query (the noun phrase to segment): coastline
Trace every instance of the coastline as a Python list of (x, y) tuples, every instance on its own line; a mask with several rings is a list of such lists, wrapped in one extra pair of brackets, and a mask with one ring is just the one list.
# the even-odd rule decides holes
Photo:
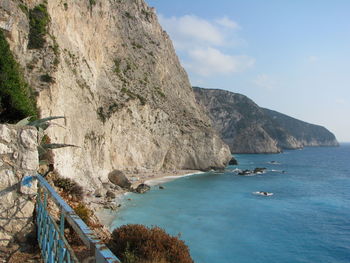
[[(102, 225), (109, 229), (118, 212), (119, 208), (124, 205), (125, 196), (132, 192), (124, 190), (115, 192), (116, 197), (111, 200), (105, 201), (101, 198), (92, 197), (88, 197), (87, 199), (89, 206), (94, 212), (95, 215)], [(144, 172), (142, 176), (138, 174), (127, 174), (127, 176), (132, 183), (132, 188), (136, 188), (140, 184), (144, 183), (150, 186), (156, 186), (184, 177), (200, 174), (205, 172), (197, 170), (175, 170), (173, 171)]]

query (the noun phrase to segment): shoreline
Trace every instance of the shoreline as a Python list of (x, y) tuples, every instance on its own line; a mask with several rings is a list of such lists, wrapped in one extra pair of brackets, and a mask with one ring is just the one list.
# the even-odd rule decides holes
[[(98, 198), (92, 197), (88, 198), (89, 206), (94, 212), (95, 215), (102, 225), (104, 225), (109, 231), (111, 225), (117, 214), (120, 207), (124, 205), (125, 196), (132, 192), (124, 190), (115, 193), (116, 197), (109, 202), (102, 199), (96, 200)], [(132, 188), (136, 188), (140, 184), (144, 183), (150, 186), (155, 186), (159, 185), (181, 178), (199, 174), (206, 173), (198, 170), (173, 170), (175, 171), (170, 171), (146, 173), (141, 177), (137, 174), (127, 174), (127, 176), (132, 183)], [(110, 207), (107, 208), (108, 203)]]

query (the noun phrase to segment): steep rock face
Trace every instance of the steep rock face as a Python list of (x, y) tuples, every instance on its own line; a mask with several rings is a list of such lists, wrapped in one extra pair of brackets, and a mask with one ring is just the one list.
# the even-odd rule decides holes
[(266, 109), (261, 108), (251, 100), (243, 95), (222, 90), (210, 89), (205, 89), (194, 87), (197, 101), (205, 107), (213, 123), (214, 128), (221, 134), (223, 140), (229, 145), (232, 152), (237, 153), (276, 153), (282, 151), (282, 149), (294, 149), (301, 148), (305, 146), (337, 146), (338, 144), (333, 134), (323, 127), (303, 122), (280, 113)]
[(105, 0), (87, 1), (48, 1), (47, 10), (50, 17), (44, 47), (37, 49), (28, 49), (28, 43), (30, 28), (27, 12), (42, 2), (37, 0), (25, 0), (21, 1), (5, 0), (0, 2), (0, 27), (5, 30), (11, 49), (22, 66), (27, 79), (37, 94), (37, 102), (42, 116), (63, 115), (67, 117), (63, 128), (57, 127), (48, 129), (51, 141), (74, 144), (80, 147), (60, 149), (55, 152), (55, 166), (63, 176), (73, 177), (86, 185), (95, 185), (107, 180), (108, 173), (115, 169), (123, 170), (164, 169), (208, 169), (212, 167), (224, 167), (230, 158), (229, 149), (216, 134), (210, 126), (210, 120), (197, 104), (186, 74), (179, 62), (169, 38), (158, 23), (154, 10), (148, 7), (143, 0), (117, 1)]
[(286, 115), (275, 111), (263, 108), (263, 111), (272, 119), (274, 123), (290, 133), (297, 140), (304, 146), (339, 146), (335, 136), (328, 130), (325, 127), (308, 123), (303, 121), (301, 121)]

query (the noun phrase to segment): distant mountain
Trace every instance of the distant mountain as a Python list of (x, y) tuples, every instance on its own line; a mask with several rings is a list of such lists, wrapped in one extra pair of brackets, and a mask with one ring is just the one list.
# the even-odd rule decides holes
[(275, 153), (280, 152), (284, 149), (297, 149), (306, 146), (338, 146), (338, 143), (334, 135), (324, 127), (304, 122), (272, 110), (261, 108), (249, 98), (243, 95), (223, 90), (213, 89), (205, 89), (197, 87), (193, 87), (196, 97), (198, 103), (202, 105), (206, 109), (215, 129), (218, 131), (222, 138), (229, 146), (232, 153)]

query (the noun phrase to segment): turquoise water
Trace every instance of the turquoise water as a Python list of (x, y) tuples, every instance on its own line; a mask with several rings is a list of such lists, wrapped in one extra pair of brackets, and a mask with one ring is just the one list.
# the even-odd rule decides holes
[[(239, 162), (238, 169), (252, 169), (256, 167), (266, 167), (269, 171), (264, 174), (252, 176), (238, 176), (232, 170), (238, 167), (229, 166), (224, 173), (212, 172), (183, 178), (164, 184), (165, 189), (161, 190), (155, 187), (149, 192), (143, 195), (132, 194), (127, 196), (131, 201), (125, 200), (125, 205), (118, 213), (112, 225), (112, 229), (118, 226), (129, 223), (138, 223), (150, 226), (158, 225), (173, 235), (181, 234), (182, 238), (190, 248), (192, 256), (197, 263), (225, 263), (288, 262), (293, 263), (300, 262), (307, 263), (322, 262), (350, 263), (350, 144), (342, 144), (342, 147), (328, 148), (309, 148), (272, 155), (235, 155)], [(268, 197), (251, 194), (256, 191), (274, 192), (273, 196)], [(273, 160), (280, 164), (270, 164)]]

